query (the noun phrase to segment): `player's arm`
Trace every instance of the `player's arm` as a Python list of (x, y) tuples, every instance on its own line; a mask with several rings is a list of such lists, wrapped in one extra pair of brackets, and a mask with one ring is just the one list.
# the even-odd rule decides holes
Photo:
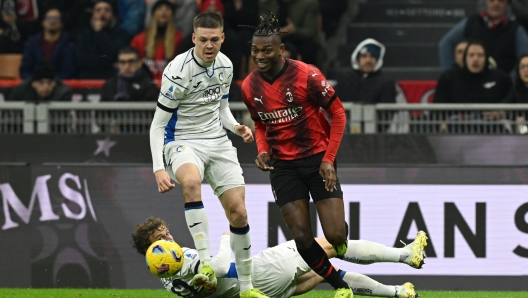
[(169, 191), (175, 186), (171, 181), (165, 169), (163, 161), (163, 152), (165, 128), (169, 122), (172, 116), (179, 104), (179, 100), (181, 97), (185, 88), (183, 84), (183, 75), (179, 73), (178, 82), (171, 78), (176, 76), (170, 74), (169, 67), (167, 67), (162, 78), (162, 83), (155, 113), (151, 124), (150, 135), (150, 144), (153, 163), (153, 169), (158, 187), (158, 192), (163, 193)]
[[(238, 135), (242, 137), (244, 141), (248, 143), (253, 141), (253, 135), (251, 131), (247, 126), (239, 124), (237, 120), (233, 116), (228, 103), (229, 94), (225, 94), (220, 101), (220, 108), (219, 112), (221, 121), (224, 127)], [(226, 89), (229, 90), (229, 87), (232, 82), (232, 75), (230, 75), (228, 79), (227, 85)]]
[(224, 277), (228, 272), (230, 268), (231, 264), (230, 234), (223, 234), (221, 238), (220, 246), (218, 254), (213, 257), (210, 264), (213, 268), (217, 277)]
[(325, 181), (325, 187), (327, 191), (333, 191), (337, 180), (337, 176), (333, 165), (344, 133), (346, 122), (346, 116), (343, 105), (333, 89), (324, 76), (316, 67), (309, 71), (314, 73), (308, 76), (308, 89), (310, 93), (310, 97), (314, 102), (317, 105), (323, 108), (329, 115), (331, 119), (329, 138), (329, 143), (321, 164), (319, 173)]
[(254, 122), (255, 130), (255, 138), (257, 146), (257, 157), (255, 161), (257, 167), (264, 171), (268, 171), (273, 169), (273, 167), (267, 165), (270, 159), (269, 152), (269, 146), (266, 140), (266, 127), (259, 116), (258, 113), (251, 103), (251, 99), (250, 95), (245, 92), (247, 82), (245, 80), (242, 90), (242, 97), (245, 104), (250, 114), (251, 118)]

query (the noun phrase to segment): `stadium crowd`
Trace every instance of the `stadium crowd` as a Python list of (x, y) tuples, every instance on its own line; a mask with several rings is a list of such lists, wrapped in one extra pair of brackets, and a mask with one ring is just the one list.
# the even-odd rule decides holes
[[(44, 0), (38, 1), (0, 0), (0, 56), (13, 54), (21, 56), (19, 70), (15, 77), (24, 80), (6, 99), (33, 102), (56, 100), (66, 100), (71, 93), (62, 81), (73, 79), (106, 81), (101, 90), (101, 101), (156, 101), (161, 77), (165, 66), (176, 56), (192, 47), (192, 20), (198, 13), (206, 11), (216, 12), (224, 18), (225, 41), (220, 49), (234, 64), (234, 80), (241, 82), (256, 66), (250, 58), (250, 41), (254, 26), (258, 24), (258, 16), (271, 11), (277, 11), (282, 33), (281, 37), (286, 47), (285, 56), (315, 65), (325, 73), (329, 68), (327, 41), (339, 30), (340, 20), (357, 0), (344, 1), (334, 0), (147, 0), (143, 1), (121, 0)], [(513, 0), (475, 0), (475, 7), (482, 8), (462, 19), (438, 43), (440, 74), (433, 103), (528, 103), (528, 68), (527, 64), (528, 36), (526, 32), (528, 9), (527, 1)], [(369, 38), (358, 44), (351, 54), (351, 67), (328, 77), (343, 102), (356, 102), (365, 104), (386, 103), (398, 103), (399, 86), (395, 80), (383, 73), (384, 57), (392, 48), (384, 46), (384, 41)], [(233, 83), (230, 101), (241, 101), (239, 85)]]

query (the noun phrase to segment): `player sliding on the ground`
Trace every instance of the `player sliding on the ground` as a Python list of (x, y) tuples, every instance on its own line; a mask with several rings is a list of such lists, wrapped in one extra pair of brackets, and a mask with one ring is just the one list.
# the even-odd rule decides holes
[[(252, 280), (254, 285), (268, 296), (276, 298), (301, 295), (313, 289), (324, 280), (312, 270), (303, 260), (298, 252), (294, 241), (290, 241), (265, 250), (253, 256)], [(182, 269), (172, 277), (161, 279), (166, 289), (184, 298), (211, 297), (233, 298), (239, 296), (236, 267), (232, 261), (228, 233), (221, 236), (221, 244), (218, 254), (211, 259), (211, 264), (214, 268), (218, 279), (216, 291), (207, 291), (202, 287), (195, 287), (192, 283), (193, 276), (199, 271), (200, 262), (196, 249), (182, 247), (185, 258)], [(420, 231), (413, 242), (402, 248), (392, 248), (373, 242), (362, 240), (348, 240), (348, 248), (343, 257), (345, 261), (364, 265), (379, 262), (402, 262), (414, 268), (421, 269), (425, 259), (424, 249), (427, 244), (426, 232)], [(340, 270), (339, 273), (355, 294), (369, 296), (418, 298), (412, 283), (407, 282), (402, 285), (384, 285), (362, 274)], [(174, 240), (165, 222), (158, 218), (151, 217), (145, 222), (136, 226), (133, 237), (133, 246), (140, 254), (144, 255), (151, 244), (159, 239)], [(316, 239), (330, 259), (338, 256), (331, 244), (324, 238)]]

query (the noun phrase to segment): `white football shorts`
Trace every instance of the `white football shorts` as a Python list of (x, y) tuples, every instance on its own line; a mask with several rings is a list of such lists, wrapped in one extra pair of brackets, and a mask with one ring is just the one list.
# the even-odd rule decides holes
[(167, 171), (171, 179), (179, 183), (175, 177), (176, 170), (182, 165), (188, 163), (193, 163), (199, 168), (201, 179), (205, 178), (211, 186), (216, 196), (219, 196), (227, 190), (245, 185), (241, 167), (238, 161), (237, 154), (237, 149), (233, 146), (231, 141), (226, 137), (213, 140), (175, 140), (165, 145), (164, 150), (164, 154), (167, 165)]
[(253, 286), (258, 289), (264, 292), (267, 296), (279, 298), (286, 297), (291, 297), (297, 287), (296, 280), (298, 277), (310, 272), (311, 269), (297, 252), (297, 248), (294, 241), (292, 240), (271, 248), (266, 249), (253, 257), (252, 278)]

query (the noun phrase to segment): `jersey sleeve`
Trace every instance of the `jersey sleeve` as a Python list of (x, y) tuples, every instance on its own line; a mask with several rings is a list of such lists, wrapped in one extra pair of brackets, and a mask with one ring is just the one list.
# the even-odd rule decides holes
[(321, 72), (318, 68), (312, 66), (308, 68), (308, 77), (307, 88), (310, 100), (315, 104), (326, 109), (331, 105), (332, 101), (336, 98), (336, 94), (332, 86), (328, 82), (325, 76)]
[(164, 111), (172, 113), (178, 106), (181, 100), (188, 90), (189, 80), (187, 76), (175, 66), (170, 67), (173, 63), (171, 65), (167, 66), (163, 74), (159, 97), (158, 98), (158, 107)]

